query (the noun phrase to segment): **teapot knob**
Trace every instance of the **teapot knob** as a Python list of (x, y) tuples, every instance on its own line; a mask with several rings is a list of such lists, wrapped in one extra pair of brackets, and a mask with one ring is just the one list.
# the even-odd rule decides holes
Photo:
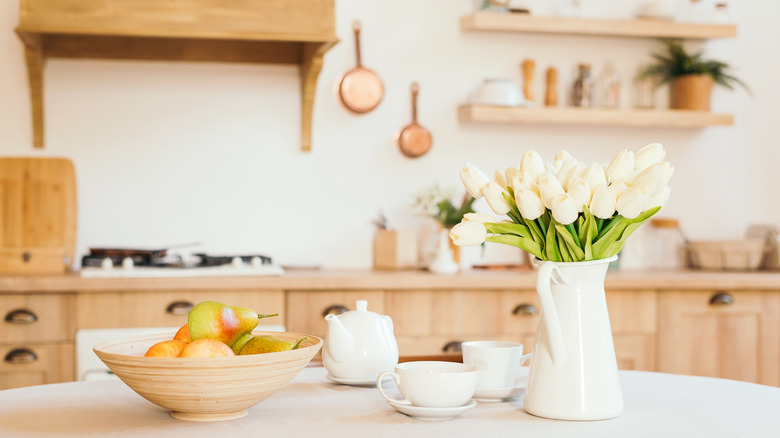
[(357, 300), (356, 303), (356, 310), (360, 312), (364, 312), (367, 311), (367, 301), (365, 300)]

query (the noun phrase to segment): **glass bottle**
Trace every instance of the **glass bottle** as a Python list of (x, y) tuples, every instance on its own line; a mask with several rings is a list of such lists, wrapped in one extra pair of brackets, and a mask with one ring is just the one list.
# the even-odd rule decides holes
[[(649, 76), (641, 79), (636, 79), (635, 84), (635, 102), (634, 107), (642, 109), (653, 109), (655, 106), (655, 83), (652, 77)], [(647, 67), (645, 66), (639, 68), (640, 73)]]
[(601, 106), (607, 108), (617, 108), (620, 103), (620, 88), (621, 78), (611, 62), (607, 63), (600, 79)]
[(593, 82), (590, 71), (590, 64), (579, 64), (579, 74), (573, 85), (572, 96), (572, 105), (578, 107), (591, 107), (593, 104)]
[(679, 221), (675, 219), (656, 218), (650, 221), (651, 228), (653, 232), (653, 267), (660, 269), (682, 269), (687, 267), (687, 240), (682, 232), (679, 225)]

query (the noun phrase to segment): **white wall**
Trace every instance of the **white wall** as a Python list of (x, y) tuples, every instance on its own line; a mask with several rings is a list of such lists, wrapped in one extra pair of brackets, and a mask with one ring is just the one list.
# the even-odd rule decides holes
[[(321, 264), (327, 267), (368, 267), (371, 263), (372, 221), (382, 209), (396, 227), (431, 225), (411, 212), (410, 205), (417, 190), (433, 183), (459, 188), (458, 169), (468, 160), (489, 172), (517, 161), (524, 151), (532, 147), (548, 158), (563, 148), (582, 160), (606, 161), (622, 148), (637, 149), (655, 140), (664, 143), (676, 168), (671, 199), (662, 215), (681, 218), (683, 228), (692, 238), (731, 238), (740, 236), (748, 224), (758, 222), (780, 223), (780, 210), (776, 198), (780, 107), (780, 51), (766, 43), (780, 41), (780, 2), (749, 0), (729, 3), (739, 29), (739, 38), (689, 44), (738, 67), (735, 72), (751, 86), (753, 94), (716, 90), (712, 109), (736, 114), (736, 126), (698, 130), (544, 127), (458, 124), (455, 109), (485, 77), (509, 77), (519, 80), (519, 64), (525, 57), (536, 59), (538, 78), (549, 65), (559, 67), (561, 86), (570, 84), (576, 63), (587, 61), (598, 70), (608, 59), (614, 61), (626, 81), (658, 45), (654, 40), (459, 32), (459, 18), (472, 10), (471, 0), (337, 0), (337, 32), (342, 41), (326, 55), (315, 102), (312, 153), (299, 151), (300, 106), (297, 70), (291, 66), (190, 63), (49, 60), (45, 72), (46, 150), (31, 148), (31, 123), (22, 45), (12, 31), (19, 21), (17, 1), (0, 2), (0, 52), (4, 57), (0, 73), (0, 151), (3, 155), (62, 156), (73, 159), (78, 177), (79, 211), (78, 250), (82, 255), (88, 246), (116, 245), (154, 247), (199, 240), (211, 252), (262, 252), (285, 264)], [(351, 21), (363, 20), (363, 63), (378, 72), (385, 82), (386, 98), (374, 112), (360, 117), (339, 108), (333, 91), (339, 75), (355, 65)], [(414, 79), (421, 83), (420, 122), (433, 133), (434, 147), (420, 159), (405, 159), (394, 147), (394, 134), (411, 120), (409, 86)], [(631, 13), (624, 1), (619, 11), (608, 0), (585, 0), (585, 14), (615, 17)], [(624, 84), (624, 102), (630, 102), (629, 88)]]

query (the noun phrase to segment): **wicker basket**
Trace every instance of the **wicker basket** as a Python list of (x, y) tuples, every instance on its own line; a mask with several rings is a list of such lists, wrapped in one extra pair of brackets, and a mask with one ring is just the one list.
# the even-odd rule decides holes
[(761, 266), (765, 253), (766, 246), (764, 241), (760, 239), (750, 239), (738, 241), (693, 241), (688, 244), (688, 248), (691, 266), (697, 269), (726, 271), (742, 271), (757, 270)]

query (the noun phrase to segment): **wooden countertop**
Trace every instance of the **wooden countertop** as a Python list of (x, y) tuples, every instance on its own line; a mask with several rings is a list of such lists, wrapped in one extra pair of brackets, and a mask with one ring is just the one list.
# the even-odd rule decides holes
[[(436, 275), (426, 271), (321, 270), (290, 270), (282, 276), (254, 277), (196, 277), (174, 278), (134, 278), (112, 279), (82, 278), (76, 272), (60, 275), (0, 276), (0, 293), (27, 292), (43, 292), (47, 293), (74, 292), (174, 290), (346, 290), (382, 289), (386, 290), (445, 289), (535, 289), (535, 271), (528, 270), (469, 270), (453, 276)], [(606, 280), (606, 289), (732, 289), (749, 290), (772, 289), (780, 290), (780, 272), (755, 271), (751, 272), (662, 271), (609, 271)]]

